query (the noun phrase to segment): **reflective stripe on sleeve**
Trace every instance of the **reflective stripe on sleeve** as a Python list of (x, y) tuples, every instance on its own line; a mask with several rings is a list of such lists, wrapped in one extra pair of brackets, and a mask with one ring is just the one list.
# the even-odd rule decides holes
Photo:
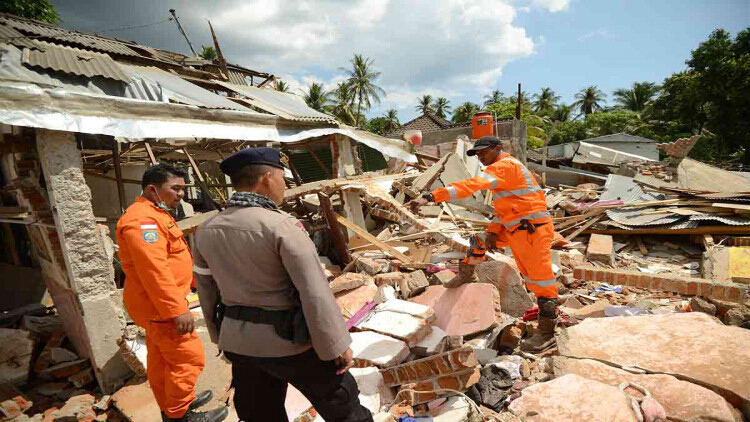
[(448, 192), (450, 196), (449, 200), (451, 201), (456, 200), (458, 199), (458, 195), (457, 188), (453, 186), (448, 186), (450, 187), (446, 187), (446, 189)]
[(203, 275), (208, 276), (213, 274), (209, 268), (205, 268), (199, 267), (196, 265), (194, 265), (193, 268), (193, 272), (199, 275)]
[(488, 173), (484, 172), (483, 172), (479, 174), (479, 175), (490, 183), (490, 189), (496, 189), (499, 183), (498, 179), (494, 176)]

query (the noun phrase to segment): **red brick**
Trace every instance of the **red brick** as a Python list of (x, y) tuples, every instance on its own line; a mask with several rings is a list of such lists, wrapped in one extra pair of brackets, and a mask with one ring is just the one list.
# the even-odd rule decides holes
[(714, 284), (711, 290), (711, 296), (718, 299), (724, 299), (725, 297), (725, 286), (718, 284)]
[(391, 387), (408, 383), (413, 383), (453, 373), (464, 371), (468, 368), (472, 368), (478, 364), (477, 358), (474, 354), (473, 349), (469, 347), (465, 347), (447, 352), (443, 354), (405, 363), (401, 365), (385, 369), (383, 371), (385, 384)]
[(742, 294), (742, 289), (739, 287), (731, 287), (728, 293), (727, 298), (731, 300), (735, 300), (740, 298)]
[(658, 277), (651, 277), (651, 280), (649, 288), (653, 289), (654, 290), (662, 290), (662, 279)]
[(703, 297), (710, 297), (711, 293), (712, 285), (712, 283), (708, 282), (701, 282), (699, 286), (699, 295)]
[(584, 272), (583, 268), (579, 267), (575, 267), (573, 271), (573, 277), (578, 280), (583, 280), (584, 278)]
[(632, 286), (635, 285), (629, 282), (629, 278), (627, 274), (623, 272), (618, 272), (616, 279), (617, 279), (616, 284), (628, 285)]
[(689, 281), (684, 279), (679, 279), (677, 282), (677, 290), (679, 294), (683, 295), (687, 295), (688, 293), (688, 285)]
[(651, 277), (647, 275), (643, 274), (644, 275), (635, 275), (632, 277), (636, 279), (636, 285), (641, 288), (645, 288), (647, 289), (651, 288)]
[(687, 295), (697, 295), (698, 293), (698, 283), (694, 281), (689, 281), (691, 282), (687, 282)]

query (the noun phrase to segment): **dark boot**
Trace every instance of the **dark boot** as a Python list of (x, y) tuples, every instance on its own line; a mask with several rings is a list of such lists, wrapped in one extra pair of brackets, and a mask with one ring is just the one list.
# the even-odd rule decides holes
[(447, 283), (444, 284), (444, 287), (449, 288), (455, 288), (460, 286), (464, 284), (478, 282), (478, 277), (475, 273), (476, 265), (471, 265), (466, 263), (462, 260), (459, 264), (458, 274)]
[(173, 422), (220, 422), (227, 418), (230, 409), (226, 406), (224, 406), (219, 408), (203, 412), (198, 412), (194, 410), (188, 410), (182, 418), (167, 418), (166, 420)]
[(557, 299), (539, 298), (538, 301), (539, 312), (538, 323), (538, 331), (530, 338), (526, 339), (521, 342), (521, 350), (528, 352), (537, 353), (552, 347), (555, 343), (555, 329), (557, 313)]
[(206, 390), (199, 393), (196, 393), (196, 397), (192, 403), (189, 406), (188, 410), (194, 410), (204, 405), (209, 402), (213, 395), (211, 390)]

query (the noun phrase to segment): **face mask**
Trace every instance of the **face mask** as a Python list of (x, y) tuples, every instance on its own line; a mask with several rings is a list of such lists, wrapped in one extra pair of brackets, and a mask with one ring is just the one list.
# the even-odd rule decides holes
[(156, 205), (159, 208), (167, 212), (171, 213), (172, 211), (160, 197), (159, 193), (158, 195), (158, 190), (155, 190), (156, 195), (159, 201)]

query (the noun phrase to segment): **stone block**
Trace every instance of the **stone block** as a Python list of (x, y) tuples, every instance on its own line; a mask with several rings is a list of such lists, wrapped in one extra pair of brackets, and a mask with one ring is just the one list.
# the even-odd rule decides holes
[(366, 274), (349, 272), (339, 276), (329, 283), (329, 287), (334, 294), (344, 291), (356, 289), (372, 280), (372, 277)]
[(432, 326), (432, 332), (418, 343), (412, 350), (417, 356), (430, 356), (437, 353), (444, 338), (447, 337), (447, 333), (437, 326)]
[(384, 311), (380, 312), (371, 312), (360, 321), (356, 326), (359, 330), (367, 330), (376, 332), (402, 340), (410, 347), (414, 346), (430, 332), (430, 325), (425, 319), (417, 317), (404, 313), (389, 311)]
[(29, 332), (22, 330), (17, 330), (4, 328), (0, 328), (0, 380), (12, 384), (25, 382), (28, 376), (31, 364), (31, 359), (35, 344), (35, 341)]
[(434, 325), (442, 329), (449, 335), (458, 335), (465, 336), (473, 334), (489, 329), (495, 322), (495, 305), (493, 299), (493, 286), (483, 283), (471, 283), (456, 288), (448, 289), (442, 286), (431, 286), (422, 294), (410, 300), (430, 307), (435, 311)]
[(59, 347), (55, 347), (50, 350), (50, 363), (54, 365), (65, 362), (73, 361), (78, 359), (78, 355), (66, 349)]
[(525, 310), (535, 305), (531, 298), (526, 290), (521, 276), (513, 259), (507, 256), (500, 254), (493, 254), (494, 261), (488, 261), (479, 265), (477, 269), (477, 275), (481, 283), (490, 283), (498, 289), (500, 305), (502, 312), (517, 318), (522, 317)]
[(589, 261), (598, 261), (610, 265), (614, 265), (614, 245), (612, 236), (599, 234), (591, 234), (587, 249), (587, 254), (586, 256)]
[(399, 287), (404, 298), (409, 298), (424, 291), (429, 285), (429, 282), (424, 272), (425, 271), (418, 270), (408, 274), (408, 276), (399, 281)]
[(453, 271), (449, 270), (443, 270), (433, 275), (434, 284), (441, 285), (443, 285), (447, 283), (453, 278), (454, 278), (456, 274)]
[(385, 285), (396, 286), (400, 285), (400, 282), (408, 277), (407, 273), (395, 272), (388, 272), (390, 273), (377, 274), (375, 277), (375, 285), (380, 286)]
[(454, 350), (438, 355), (405, 363), (397, 366), (384, 369), (382, 372), (386, 385), (392, 387), (409, 383), (415, 383), (439, 377), (445, 375), (465, 371), (473, 368), (479, 363), (472, 348), (466, 347), (460, 349)]
[(712, 316), (716, 315), (717, 307), (711, 303), (701, 298), (697, 297), (693, 297), (690, 301), (690, 307), (693, 312), (702, 312), (708, 314)]
[(390, 367), (401, 363), (409, 354), (409, 349), (405, 342), (379, 333), (368, 331), (351, 333), (352, 341), (351, 347), (355, 360), (359, 360), (380, 367)]
[(148, 382), (143, 382), (139, 384), (128, 385), (120, 389), (112, 395), (112, 403), (116, 409), (120, 411), (129, 421), (148, 422), (159, 422), (162, 420), (159, 407), (154, 397)]
[(335, 294), (336, 301), (340, 307), (343, 317), (347, 319), (351, 318), (354, 315), (368, 302), (373, 301), (373, 300), (378, 292), (378, 287), (372, 282), (350, 291), (345, 291)]

